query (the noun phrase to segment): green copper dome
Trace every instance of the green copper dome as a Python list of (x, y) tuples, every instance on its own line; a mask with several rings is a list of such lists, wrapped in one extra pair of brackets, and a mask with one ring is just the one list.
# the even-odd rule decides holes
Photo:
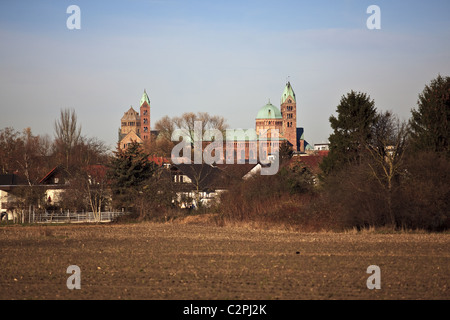
[(288, 82), (285, 87), (284, 91), (281, 98), (281, 104), (283, 104), (287, 99), (290, 95), (293, 99), (293, 102), (296, 102), (296, 99), (295, 94), (291, 85), (290, 82)]
[(282, 119), (282, 117), (281, 113), (278, 108), (271, 104), (269, 100), (269, 103), (260, 109), (257, 115), (256, 119)]
[(140, 102), (140, 106), (142, 106), (143, 103), (146, 102), (147, 102), (149, 106), (150, 104), (150, 100), (145, 90), (144, 91), (144, 92)]

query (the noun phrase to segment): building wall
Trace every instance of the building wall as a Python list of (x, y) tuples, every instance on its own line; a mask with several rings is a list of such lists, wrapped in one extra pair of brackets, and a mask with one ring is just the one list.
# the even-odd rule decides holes
[(133, 131), (132, 131), (120, 141), (120, 147), (123, 151), (124, 150), (128, 147), (128, 145), (134, 142), (142, 143), (143, 142), (141, 138)]
[(283, 136), (283, 120), (279, 119), (258, 119), (257, 121), (256, 119), (256, 124), (255, 129), (257, 134), (259, 134), (260, 130), (267, 130), (267, 137), (269, 140), (272, 136), (274, 137), (276, 136), (274, 131), (271, 130), (278, 130), (278, 136), (281, 137)]
[(0, 190), (0, 210), (1, 212), (5, 212), (7, 208), (8, 200), (8, 193), (6, 191)]
[(150, 108), (149, 104), (145, 101), (144, 102), (140, 108), (140, 116), (141, 120), (140, 135), (142, 140), (145, 141), (150, 140), (150, 134), (151, 130), (150, 121)]
[(64, 190), (62, 189), (47, 189), (46, 191), (46, 195), (45, 195), (47, 203), (53, 205), (54, 205), (58, 204), (61, 200), (61, 196)]
[(139, 135), (140, 133), (141, 123), (141, 119), (138, 112), (137, 113), (134, 109), (130, 108), (127, 112), (124, 113), (124, 115), (121, 120), (121, 134), (126, 136), (129, 132), (133, 131)]
[(10, 192), (4, 191), (5, 190), (0, 190), (0, 212), (12, 211), (11, 210), (11, 209), (14, 205), (14, 201), (15, 203), (18, 199), (17, 197)]
[(298, 151), (297, 148), (297, 116), (296, 104), (290, 95), (286, 100), (281, 106), (281, 111), (283, 118), (283, 137), (285, 138), (292, 144), (294, 151)]
[(329, 144), (314, 144), (314, 150), (317, 151), (329, 150)]

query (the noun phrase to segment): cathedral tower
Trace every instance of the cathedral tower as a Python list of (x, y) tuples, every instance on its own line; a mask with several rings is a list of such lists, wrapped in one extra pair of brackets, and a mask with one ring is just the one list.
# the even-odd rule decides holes
[(298, 151), (297, 148), (297, 122), (296, 117), (297, 113), (296, 106), (296, 97), (293, 88), (288, 80), (281, 98), (281, 112), (283, 120), (283, 127), (282, 131), (283, 133), (283, 137), (289, 141), (292, 145), (294, 151)]
[(144, 91), (144, 92), (140, 102), (140, 114), (141, 122), (140, 120), (141, 127), (140, 134), (141, 138), (144, 142), (149, 140), (150, 138), (150, 100), (145, 90)]

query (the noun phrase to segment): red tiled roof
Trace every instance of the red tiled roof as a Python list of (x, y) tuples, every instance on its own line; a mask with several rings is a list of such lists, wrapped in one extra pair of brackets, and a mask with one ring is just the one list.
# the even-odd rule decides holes
[(56, 172), (56, 171), (59, 167), (60, 166), (55, 166), (57, 167), (54, 167), (51, 171), (47, 173), (45, 177), (40, 180), (39, 183), (40, 184), (47, 180), (52, 174)]
[(311, 155), (294, 157), (291, 159), (291, 164), (289, 165), (293, 165), (296, 163), (300, 162), (307, 166), (312, 172), (317, 173), (321, 170), (320, 169), (319, 166), (323, 159), (323, 158), (327, 156), (329, 151), (318, 151), (318, 153), (316, 154)]

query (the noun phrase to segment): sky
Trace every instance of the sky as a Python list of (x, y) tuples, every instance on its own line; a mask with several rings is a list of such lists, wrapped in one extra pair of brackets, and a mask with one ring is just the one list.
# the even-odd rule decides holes
[[(305, 138), (310, 144), (326, 142), (331, 132), (329, 117), (335, 114), (340, 98), (352, 90), (367, 93), (380, 111), (391, 110), (403, 120), (409, 119), (412, 108), (416, 108), (418, 96), (437, 75), (450, 76), (450, 1), (434, 0), (425, 1), (407, 0), (317, 0), (313, 1), (267, 0), (220, 1), (216, 0), (130, 0), (126, 1), (78, 0), (1, 0), (0, 6), (0, 129), (11, 126), (19, 132), (29, 126), (34, 134), (54, 136), (54, 123), (62, 109), (75, 109), (84, 136), (98, 138), (112, 149), (116, 147), (121, 116), (132, 106), (137, 111), (144, 89), (151, 99), (151, 127), (163, 116), (178, 116), (185, 112), (204, 112), (225, 117), (230, 128), (254, 129), (256, 113), (269, 101), (278, 107), (286, 82), (290, 81), (297, 97), (297, 126), (305, 129)], [(374, 14), (366, 11), (371, 4), (380, 7), (380, 29), (369, 29), (366, 21)], [(71, 4), (80, 7), (80, 29), (69, 29), (66, 21), (72, 22), (72, 11), (66, 12)]]

